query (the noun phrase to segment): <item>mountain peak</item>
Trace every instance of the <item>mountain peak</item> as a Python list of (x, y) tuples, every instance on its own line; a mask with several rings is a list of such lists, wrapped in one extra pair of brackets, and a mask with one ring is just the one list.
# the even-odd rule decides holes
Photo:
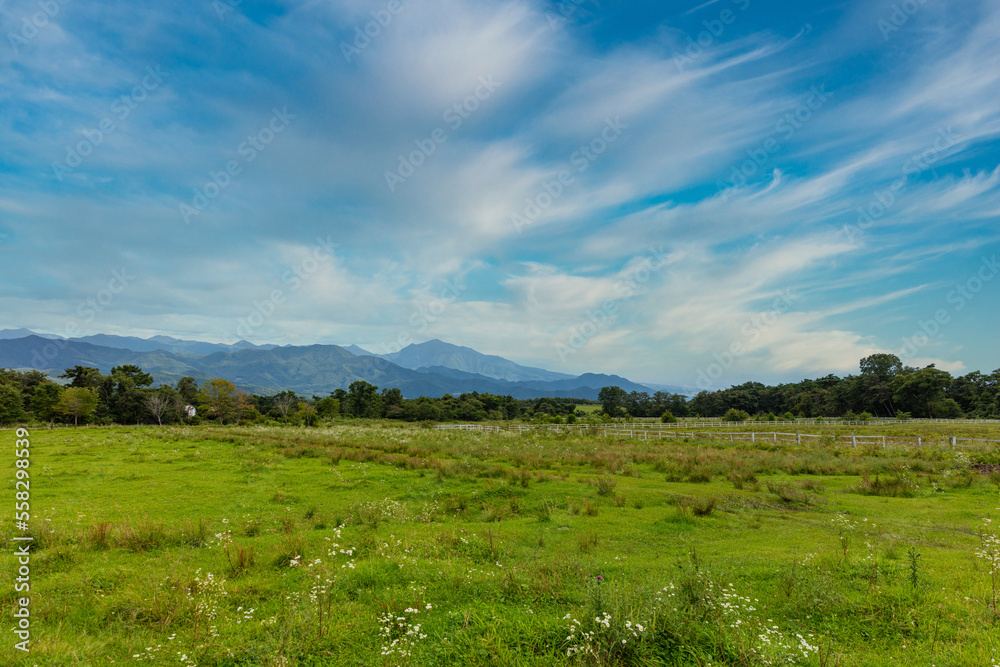
[(511, 382), (540, 381), (544, 382), (568, 379), (574, 376), (533, 367), (526, 367), (499, 356), (483, 354), (471, 348), (450, 343), (435, 338), (421, 343), (413, 343), (395, 353), (386, 355), (377, 355), (405, 368), (414, 369), (433, 367), (442, 367)]

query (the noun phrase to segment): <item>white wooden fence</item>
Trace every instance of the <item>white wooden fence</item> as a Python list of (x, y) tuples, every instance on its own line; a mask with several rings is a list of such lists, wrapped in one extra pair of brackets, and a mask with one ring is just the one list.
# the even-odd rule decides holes
[[(769, 443), (793, 443), (800, 445), (825, 438), (849, 442), (853, 447), (872, 445), (884, 447), (893, 446), (912, 446), (947, 445), (957, 447), (970, 446), (977, 443), (1000, 443), (1000, 440), (975, 439), (952, 436), (922, 437), (892, 436), (867, 434), (859, 435), (853, 433), (849, 435), (815, 434), (779, 432), (731, 431), (727, 432), (665, 429), (661, 428), (629, 428), (630, 424), (572, 425), (507, 425), (485, 424), (441, 424), (434, 427), (443, 430), (461, 430), (491, 432), (510, 432), (523, 433), (535, 430), (584, 432), (605, 438), (627, 438), (645, 440), (668, 438), (680, 438), (726, 440), (730, 442)], [(770, 425), (774, 422), (763, 422)]]
[[(730, 428), (744, 426), (755, 426), (764, 425), (773, 427), (779, 425), (793, 426), (848, 425), (884, 426), (889, 425), (922, 424), (1000, 424), (1000, 420), (992, 419), (910, 419), (906, 420), (888, 419), (854, 420), (832, 419), (797, 419), (793, 420), (728, 422), (717, 420), (710, 420), (694, 421), (680, 420), (672, 426), (683, 428)], [(620, 425), (636, 427), (662, 427), (662, 423), (659, 418), (637, 418), (632, 421), (622, 421), (610, 422), (601, 425), (608, 426)]]

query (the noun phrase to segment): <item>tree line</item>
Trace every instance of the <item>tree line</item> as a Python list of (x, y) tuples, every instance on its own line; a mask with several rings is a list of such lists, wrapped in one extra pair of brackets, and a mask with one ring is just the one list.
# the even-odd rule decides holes
[(288, 390), (269, 397), (243, 392), (231, 382), (217, 377), (200, 385), (193, 377), (183, 377), (173, 385), (153, 386), (153, 377), (135, 365), (116, 366), (107, 375), (92, 367), (76, 366), (63, 372), (64, 387), (37, 370), (19, 371), (0, 368), (0, 424), (28, 422), (111, 424), (231, 423), (258, 424), (274, 422), (309, 426), (342, 418), (381, 418), (411, 421), (471, 421), (520, 419), (541, 422), (572, 422), (584, 415), (579, 406), (600, 403), (600, 418), (653, 417), (668, 420), (685, 417), (722, 417), (730, 420), (827, 417), (860, 418), (877, 417), (1000, 418), (1000, 368), (990, 374), (975, 372), (956, 377), (932, 365), (919, 369), (903, 365), (894, 354), (875, 354), (860, 360), (860, 373), (841, 378), (834, 375), (770, 386), (755, 381), (714, 391), (702, 391), (693, 397), (666, 392), (628, 392), (616, 386), (602, 387), (597, 401), (569, 398), (523, 399), (477, 392), (405, 400), (399, 388), (381, 388), (361, 379), (326, 396), (302, 397)]
[(603, 412), (612, 417), (660, 417), (665, 414), (675, 417), (729, 417), (739, 420), (755, 417), (761, 420), (798, 417), (887, 418), (1000, 418), (1000, 368), (987, 375), (978, 371), (957, 377), (932, 365), (923, 368), (905, 367), (896, 355), (881, 353), (860, 359), (860, 374), (842, 377), (834, 375), (792, 383), (768, 386), (758, 382), (750, 382), (714, 391), (702, 391), (692, 398), (659, 393), (650, 396), (644, 392), (627, 392), (617, 387), (604, 387), (599, 396)]
[(362, 380), (354, 381), (347, 390), (338, 389), (325, 396), (302, 397), (289, 390), (268, 396), (245, 393), (228, 380), (215, 378), (201, 385), (192, 377), (183, 377), (173, 385), (165, 384), (153, 388), (153, 377), (134, 364), (113, 367), (108, 375), (95, 368), (80, 366), (66, 369), (60, 378), (67, 381), (64, 387), (37, 370), (23, 371), (0, 369), (0, 425), (31, 421), (74, 424), (165, 424), (215, 422), (223, 425), (236, 423), (247, 424), (280, 423), (310, 426), (344, 417), (357, 418), (384, 418), (411, 421), (467, 421), (529, 419), (556, 421), (575, 418), (577, 405), (596, 403), (585, 399), (559, 398), (515, 399), (509, 395), (504, 396), (475, 392), (431, 398), (405, 399), (398, 388), (381, 388)]

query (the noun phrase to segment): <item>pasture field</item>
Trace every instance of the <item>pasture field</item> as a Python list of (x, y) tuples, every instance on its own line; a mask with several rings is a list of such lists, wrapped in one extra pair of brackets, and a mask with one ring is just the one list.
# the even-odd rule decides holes
[[(174, 665), (713, 665), (918, 666), (1000, 665), (997, 597), (1000, 592), (1000, 446), (852, 447), (837, 443), (732, 443), (721, 440), (634, 440), (567, 432), (487, 433), (359, 421), (328, 428), (113, 427), (31, 431), (30, 654), (15, 649), (13, 610), (18, 608), (15, 526), (6, 521), (0, 566), (5, 627), (0, 663), (47, 666), (127, 664)], [(1000, 438), (1000, 425), (986, 426), (965, 437)], [(14, 504), (13, 456), (9, 456), (6, 491)], [(14, 448), (15, 434), (4, 430), (6, 452)]]

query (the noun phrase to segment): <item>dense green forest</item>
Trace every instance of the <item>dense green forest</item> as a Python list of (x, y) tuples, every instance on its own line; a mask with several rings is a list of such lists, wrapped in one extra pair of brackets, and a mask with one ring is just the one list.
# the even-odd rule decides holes
[[(174, 385), (154, 386), (152, 376), (133, 364), (114, 367), (107, 375), (92, 367), (77, 366), (66, 370), (60, 377), (68, 382), (64, 387), (36, 370), (22, 371), (0, 369), (0, 425), (29, 421), (78, 424), (198, 423), (208, 419), (224, 423), (265, 423), (269, 421), (292, 424), (312, 425), (342, 417), (400, 419), (410, 421), (460, 421), (505, 420), (518, 418), (563, 420), (581, 405), (595, 405), (595, 401), (571, 398), (544, 398), (517, 400), (510, 396), (474, 393), (434, 398), (404, 399), (399, 388), (379, 388), (363, 380), (353, 382), (348, 390), (339, 389), (327, 396), (301, 397), (288, 390), (269, 397), (244, 393), (228, 380), (214, 379), (199, 386), (193, 377), (184, 377)], [(188, 411), (195, 408), (193, 417)]]
[(689, 413), (705, 416), (721, 416), (731, 409), (744, 411), (752, 415), (793, 415), (799, 417), (835, 416), (848, 418), (866, 413), (876, 417), (969, 418), (1000, 418), (1000, 368), (987, 375), (978, 371), (957, 377), (932, 365), (921, 369), (903, 366), (894, 354), (877, 354), (861, 359), (860, 374), (842, 378), (832, 375), (817, 379), (773, 386), (752, 382), (713, 392), (701, 392), (688, 402)]
[[(80, 366), (68, 369), (60, 377), (68, 382), (63, 387), (40, 372), (0, 369), (0, 425), (21, 422), (120, 424), (199, 422), (209, 419), (223, 423), (265, 423), (274, 421), (309, 426), (343, 417), (399, 419), (409, 421), (471, 421), (516, 419), (570, 423), (585, 414), (579, 408), (596, 402), (582, 399), (556, 398), (521, 399), (476, 392), (432, 398), (405, 399), (398, 388), (381, 388), (361, 379), (326, 396), (301, 397), (287, 390), (271, 397), (247, 394), (225, 379), (214, 379), (199, 386), (194, 378), (184, 377), (174, 385), (153, 386), (153, 377), (137, 366), (123, 365), (104, 375), (98, 369)], [(664, 392), (627, 392), (618, 387), (605, 387), (600, 391), (600, 418), (650, 417), (670, 419), (688, 417), (721, 417), (732, 420), (813, 417), (873, 417), (1000, 418), (1000, 368), (989, 374), (975, 372), (957, 377), (931, 366), (919, 369), (905, 366), (892, 354), (877, 354), (861, 359), (859, 375), (831, 376), (772, 386), (751, 382), (715, 391), (703, 391), (692, 397)]]
[(834, 417), (931, 418), (1000, 418), (1000, 368), (987, 375), (977, 371), (958, 377), (931, 365), (920, 369), (906, 366), (893, 354), (875, 354), (860, 360), (860, 373), (842, 378), (834, 375), (773, 386), (750, 382), (717, 391), (702, 391), (692, 398), (682, 401), (671, 395), (670, 407), (663, 405), (666, 399), (658, 394), (651, 396), (636, 392), (627, 393), (614, 387), (602, 389), (601, 400), (604, 412), (613, 416), (659, 417), (667, 410), (676, 417), (722, 417), (738, 413), (748, 418)]

